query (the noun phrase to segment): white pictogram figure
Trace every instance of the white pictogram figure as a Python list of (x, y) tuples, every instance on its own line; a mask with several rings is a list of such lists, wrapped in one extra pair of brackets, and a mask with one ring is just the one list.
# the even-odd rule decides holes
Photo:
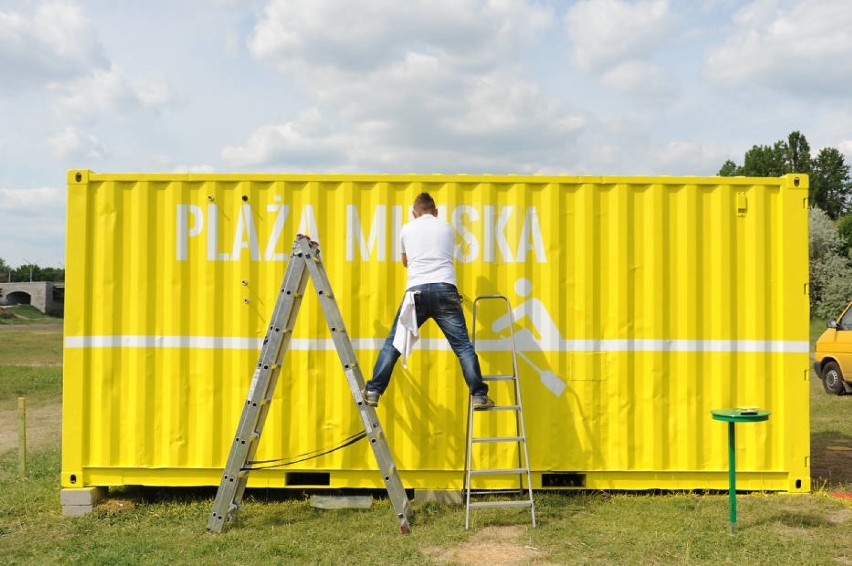
[[(508, 328), (512, 321), (519, 323), (526, 318), (530, 319), (533, 329), (539, 334), (539, 340), (534, 336), (530, 329), (524, 328), (515, 333), (515, 343), (518, 355), (538, 372), (543, 385), (557, 396), (561, 395), (566, 386), (563, 380), (550, 370), (543, 370), (533, 363), (523, 351), (558, 351), (562, 342), (561, 334), (542, 301), (534, 297), (530, 297), (512, 310), (511, 316), (507, 314), (495, 320), (492, 326), (492, 330), (499, 334)], [(519, 296), (526, 297), (530, 295), (532, 290), (532, 282), (526, 278), (521, 278), (515, 282), (515, 290)]]

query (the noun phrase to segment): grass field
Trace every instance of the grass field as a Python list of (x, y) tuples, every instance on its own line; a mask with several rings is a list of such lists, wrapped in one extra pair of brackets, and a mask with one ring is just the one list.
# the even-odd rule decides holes
[[(215, 490), (112, 489), (109, 498), (87, 517), (62, 517), (59, 499), (59, 420), (45, 425), (53, 430), (31, 446), (28, 479), (17, 476), (17, 453), (12, 446), (0, 451), (0, 564), (193, 564), (202, 563), (253, 564), (619, 564), (852, 564), (852, 500), (833, 496), (838, 492), (852, 492), (852, 397), (826, 396), (818, 379), (811, 379), (812, 469), (815, 475), (813, 492), (808, 495), (753, 493), (738, 496), (739, 534), (732, 538), (727, 531), (727, 495), (716, 493), (670, 493), (536, 492), (536, 509), (540, 526), (531, 529), (527, 511), (485, 510), (476, 513), (473, 530), (464, 531), (464, 509), (428, 503), (416, 506), (416, 521), (412, 536), (401, 537), (389, 503), (378, 495), (371, 509), (324, 511), (310, 507), (304, 493), (251, 490), (236, 524), (219, 536), (204, 532)], [(17, 431), (16, 398), (24, 394), (33, 412), (58, 413), (61, 396), (61, 324), (45, 321), (0, 329), (0, 429)]]

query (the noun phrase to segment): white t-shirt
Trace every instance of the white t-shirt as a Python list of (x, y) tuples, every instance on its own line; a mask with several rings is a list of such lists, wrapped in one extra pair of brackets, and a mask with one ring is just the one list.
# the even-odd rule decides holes
[(449, 224), (429, 214), (424, 214), (404, 225), (401, 231), (401, 251), (406, 254), (408, 264), (407, 283), (406, 290), (417, 285), (431, 283), (448, 283), (457, 285), (454, 263), (455, 237), (455, 231)]

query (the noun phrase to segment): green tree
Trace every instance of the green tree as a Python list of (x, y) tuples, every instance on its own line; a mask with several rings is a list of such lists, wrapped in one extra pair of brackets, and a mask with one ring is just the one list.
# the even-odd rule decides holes
[(832, 219), (836, 219), (850, 210), (850, 197), (852, 197), (852, 182), (850, 182), (850, 166), (846, 164), (844, 156), (835, 148), (822, 148), (813, 162), (809, 197), (812, 204), (824, 210)]
[(767, 177), (779, 176), (790, 173), (810, 173), (811, 169), (810, 147), (805, 136), (800, 131), (793, 131), (788, 135), (787, 140), (780, 140), (771, 145), (755, 145), (745, 153), (743, 165), (739, 166), (731, 160), (726, 161), (719, 172), (719, 176), (732, 176), (737, 175)]
[(809, 196), (811, 204), (827, 212), (831, 219), (835, 219), (852, 210), (852, 180), (850, 180), (850, 166), (845, 163), (844, 155), (834, 148), (822, 148), (815, 158), (811, 158), (810, 146), (805, 136), (800, 131), (792, 131), (785, 140), (780, 140), (771, 145), (755, 145), (745, 153), (742, 167), (728, 159), (720, 169), (718, 175), (723, 176), (751, 176), (770, 177), (793, 173), (801, 173), (808, 174), (810, 178)]
[(786, 145), (784, 159), (785, 165), (788, 173), (797, 173), (810, 174), (812, 168), (811, 159), (810, 147), (804, 135), (798, 131), (789, 133)]
[[(12, 268), (0, 260), (0, 281), (25, 282), (34, 281), (64, 282), (65, 278), (65, 272), (64, 268), (48, 267), (42, 267), (36, 264), (23, 264), (16, 268)], [(10, 273), (11, 279), (8, 278)]]
[(824, 318), (833, 318), (852, 298), (852, 264), (848, 257), (839, 253), (843, 246), (843, 242), (836, 228), (825, 211), (813, 206), (809, 212), (809, 234), (810, 268), (809, 277), (811, 310), (814, 315)]
[(65, 270), (61, 268), (49, 267), (45, 268), (39, 268), (38, 271), (40, 281), (63, 282), (65, 278)]
[(785, 155), (787, 152), (786, 144), (782, 141), (778, 141), (772, 146), (754, 146), (745, 153), (742, 169), (742, 174), (746, 176), (754, 176), (771, 177), (780, 176), (791, 171), (786, 171), (785, 162)]
[(736, 163), (731, 160), (727, 160), (720, 169), (718, 173), (719, 176), (738, 176), (742, 175), (742, 168), (736, 165)]
[(838, 234), (842, 242), (842, 254), (852, 258), (852, 214), (846, 214), (846, 215), (838, 219), (836, 225)]

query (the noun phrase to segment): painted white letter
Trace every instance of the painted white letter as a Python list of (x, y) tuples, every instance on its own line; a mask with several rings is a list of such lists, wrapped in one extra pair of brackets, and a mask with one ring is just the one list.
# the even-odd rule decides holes
[(267, 212), (277, 212), (270, 236), (267, 245), (264, 256), (265, 260), (278, 261), (287, 260), (287, 253), (276, 253), (275, 251), (282, 233), (289, 211), (289, 205), (283, 204), (271, 204), (267, 205)]
[(218, 235), (218, 209), (216, 204), (210, 203), (207, 208), (208, 227), (207, 234), (207, 253), (209, 261), (224, 260), (228, 260), (229, 256), (226, 252), (217, 253)]
[(319, 233), (312, 204), (306, 204), (302, 211), (298, 228), (296, 233), (310, 236), (311, 239), (319, 244), (320, 242)]
[[(479, 220), (479, 216), (475, 208), (471, 206), (462, 205), (457, 207), (453, 212), (452, 219), (452, 224), (459, 233), (465, 244), (457, 244), (455, 250), (455, 257), (459, 262), (468, 263), (476, 260), (479, 254), (479, 243), (472, 232), (463, 224), (463, 217), (468, 216), (473, 221)], [(467, 254), (464, 253), (465, 247), (466, 243), (467, 250)]]
[[(196, 236), (200, 234), (203, 228), (204, 224), (202, 209), (196, 205), (192, 205), (178, 204), (177, 209), (176, 236), (177, 236), (177, 261), (184, 261), (187, 259), (188, 249), (188, 238)], [(188, 227), (190, 214), (193, 220), (192, 227)]]
[(510, 263), (514, 261), (511, 250), (505, 235), (505, 229), (513, 210), (513, 206), (502, 207), (495, 227), (494, 234), (498, 247), (505, 262)]
[[(250, 203), (243, 203), (241, 207), (236, 226), (232, 251), (232, 261), (238, 261), (243, 248), (250, 248), (251, 259), (256, 260), (260, 259), (258, 239), (254, 223), (252, 207)], [(244, 240), (247, 233), (248, 241)]]
[[(535, 207), (527, 207), (521, 234), (519, 240), (516, 261), (522, 263), (526, 261), (526, 255), (528, 250), (534, 250), (537, 263), (546, 263), (546, 257), (540, 225)], [(529, 240), (532, 236), (532, 241)]]
[(354, 261), (354, 250), (356, 238), (358, 242), (362, 260), (370, 261), (370, 251), (375, 247), (377, 261), (384, 261), (386, 257), (386, 205), (380, 205), (376, 206), (370, 231), (369, 239), (365, 241), (358, 211), (356, 205), (347, 205), (346, 261)]

